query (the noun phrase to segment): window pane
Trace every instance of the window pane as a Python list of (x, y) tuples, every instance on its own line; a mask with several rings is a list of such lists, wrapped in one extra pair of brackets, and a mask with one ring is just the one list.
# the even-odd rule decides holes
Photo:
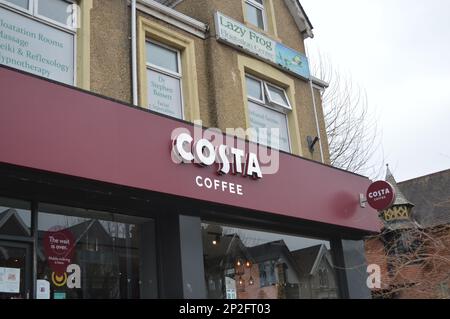
[(22, 236), (26, 237), (31, 235), (30, 229), (31, 223), (31, 218), (30, 203), (12, 199), (0, 198), (0, 235)]
[(153, 70), (147, 70), (148, 86), (148, 104), (149, 109), (169, 116), (181, 119), (183, 118), (182, 113), (181, 86), (181, 80), (158, 72)]
[[(261, 144), (269, 146), (283, 151), (290, 152), (289, 138), (286, 115), (249, 101), (248, 105), (249, 109), (250, 127), (255, 130), (256, 135), (252, 136), (252, 140)], [(277, 130), (270, 130), (272, 129), (279, 129)]]
[(264, 24), (263, 11), (247, 3), (246, 5), (246, 9), (247, 17), (248, 22), (262, 29), (265, 29)]
[(338, 289), (335, 270), (330, 249), (329, 241), (269, 232), (245, 229), (210, 223), (202, 223), (202, 230), (205, 272), (205, 276), (208, 298), (213, 299), (313, 299), (338, 298)]
[(21, 7), (25, 9), (28, 9), (29, 7), (29, 0), (6, 0), (6, 2), (8, 2), (17, 6)]
[(263, 101), (263, 95), (261, 82), (252, 78), (248, 77), (246, 77), (247, 88), (247, 92), (248, 96), (254, 98), (258, 100)]
[(179, 73), (178, 60), (178, 56), (176, 51), (173, 51), (153, 43), (147, 42), (147, 62), (167, 70), (177, 73)]
[(38, 226), (38, 279), (50, 283), (50, 299), (112, 299), (157, 298), (155, 237), (154, 220), (106, 213), (74, 208), (49, 205), (41, 205)]
[(284, 106), (288, 108), (290, 108), (286, 95), (284, 90), (271, 86), (273, 85), (268, 84), (267, 85), (269, 92), (271, 102), (273, 102)]
[(46, 17), (63, 24), (68, 25), (72, 25), (72, 21), (70, 19), (72, 12), (72, 4), (65, 1), (59, 0), (38, 0), (38, 14)]

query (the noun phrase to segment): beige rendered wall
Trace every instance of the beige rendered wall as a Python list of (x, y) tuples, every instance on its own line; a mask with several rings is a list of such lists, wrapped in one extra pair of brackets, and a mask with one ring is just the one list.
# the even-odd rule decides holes
[[(194, 42), (196, 70), (190, 70), (196, 73), (199, 116), (206, 127), (217, 127), (223, 130), (230, 128), (246, 128), (248, 122), (245, 117), (246, 105), (241, 71), (239, 67), (238, 57), (242, 56), (260, 63), (261, 61), (215, 40), (214, 12), (219, 11), (241, 22), (244, 18), (242, 0), (184, 0), (175, 9), (210, 25), (210, 30), (206, 40), (201, 39), (164, 22), (140, 12), (138, 16), (156, 23), (181, 35)], [(90, 53), (90, 89), (94, 92), (130, 103), (132, 98), (131, 84), (130, 11), (127, 0), (94, 0), (91, 12)], [(294, 154), (320, 161), (320, 152), (318, 146), (312, 155), (307, 148), (306, 136), (317, 136), (311, 91), (309, 83), (284, 73), (294, 85), (297, 125), (297, 132), (289, 132), (299, 137), (298, 149), (293, 148)], [(277, 34), (274, 38), (299, 51), (304, 52), (303, 38), (283, 1), (267, 0), (272, 2), (273, 11), (272, 15), (275, 19)], [(316, 98), (325, 158), (329, 159), (319, 91), (316, 91)], [(145, 65), (140, 60), (137, 72), (145, 72)], [(281, 71), (271, 67), (277, 73)], [(272, 74), (266, 74), (270, 80)]]
[(90, 38), (91, 60), (90, 87), (91, 91), (100, 94), (129, 103), (132, 101), (131, 88), (131, 66), (130, 49), (131, 45), (130, 40), (130, 10), (127, 4), (127, 0), (93, 0), (93, 6), (91, 12), (91, 31)]
[[(245, 100), (238, 64), (238, 56), (243, 55), (252, 59), (256, 59), (227, 45), (217, 42), (215, 38), (214, 11), (219, 11), (239, 21), (244, 23), (243, 0), (237, 0), (223, 1), (219, 0), (185, 0), (176, 6), (176, 9), (205, 23), (210, 26), (210, 34), (206, 42), (206, 54), (209, 60), (208, 62), (210, 86), (211, 91), (207, 92), (210, 96), (211, 103), (210, 107), (216, 110), (212, 112), (217, 115), (217, 126), (221, 129), (241, 127), (245, 128), (247, 124), (243, 116)], [(320, 162), (320, 151), (318, 145), (313, 155), (309, 152), (306, 140), (307, 136), (317, 136), (317, 132), (310, 83), (286, 74), (295, 84), (295, 96), (297, 116), (301, 149), (297, 154)], [(273, 38), (296, 50), (305, 53), (303, 38), (296, 25), (292, 16), (282, 0), (272, 1), (275, 20), (277, 35), (268, 35)], [(316, 90), (316, 104), (320, 125), (325, 161), (329, 164), (329, 158), (320, 95)], [(268, 79), (272, 76), (267, 73)]]

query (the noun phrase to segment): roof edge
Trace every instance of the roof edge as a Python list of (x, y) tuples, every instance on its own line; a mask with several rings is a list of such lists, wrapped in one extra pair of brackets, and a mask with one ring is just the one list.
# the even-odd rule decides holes
[[(302, 34), (304, 39), (309, 38), (315, 37), (312, 31), (314, 27), (313, 26), (309, 18), (301, 4), (299, 0), (284, 0), (285, 3), (294, 19), (297, 26), (299, 30)], [(185, 0), (167, 0), (159, 2), (166, 6), (172, 8), (176, 7), (180, 3)]]

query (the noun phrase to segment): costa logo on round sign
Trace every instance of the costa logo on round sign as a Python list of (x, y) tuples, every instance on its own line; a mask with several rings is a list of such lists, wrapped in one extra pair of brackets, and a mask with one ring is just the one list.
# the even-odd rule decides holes
[(369, 205), (373, 208), (377, 210), (384, 210), (390, 207), (393, 203), (395, 199), (395, 191), (391, 184), (385, 181), (377, 181), (370, 185), (367, 191), (366, 197)]

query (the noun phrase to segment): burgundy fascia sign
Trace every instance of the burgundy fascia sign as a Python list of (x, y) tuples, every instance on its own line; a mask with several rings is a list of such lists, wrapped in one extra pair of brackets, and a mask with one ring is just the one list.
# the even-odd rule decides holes
[[(0, 67), (0, 163), (4, 163), (140, 189), (257, 211), (334, 225), (371, 232), (378, 232), (380, 228), (377, 215), (371, 208), (361, 208), (359, 196), (370, 186), (370, 179), (285, 153), (280, 153), (278, 171), (274, 174), (266, 174), (261, 178), (257, 159), (253, 158), (253, 165), (238, 174), (231, 173), (219, 175), (215, 165), (201, 165), (177, 164), (172, 160), (174, 131), (182, 128), (186, 133), (185, 138), (193, 137), (196, 129), (192, 124), (162, 116), (72, 88), (3, 67)], [(184, 143), (185, 156), (189, 158), (202, 153), (195, 150), (196, 141)], [(213, 162), (215, 158), (202, 158), (206, 164)], [(233, 170), (233, 167), (222, 167), (223, 171)], [(246, 149), (251, 149), (249, 143), (245, 141)], [(203, 146), (210, 147), (205, 140)], [(247, 152), (243, 157), (252, 155)]]
[(373, 208), (379, 211), (381, 211), (391, 207), (395, 200), (395, 190), (391, 184), (385, 181), (376, 181), (369, 186), (366, 196), (368, 204)]

